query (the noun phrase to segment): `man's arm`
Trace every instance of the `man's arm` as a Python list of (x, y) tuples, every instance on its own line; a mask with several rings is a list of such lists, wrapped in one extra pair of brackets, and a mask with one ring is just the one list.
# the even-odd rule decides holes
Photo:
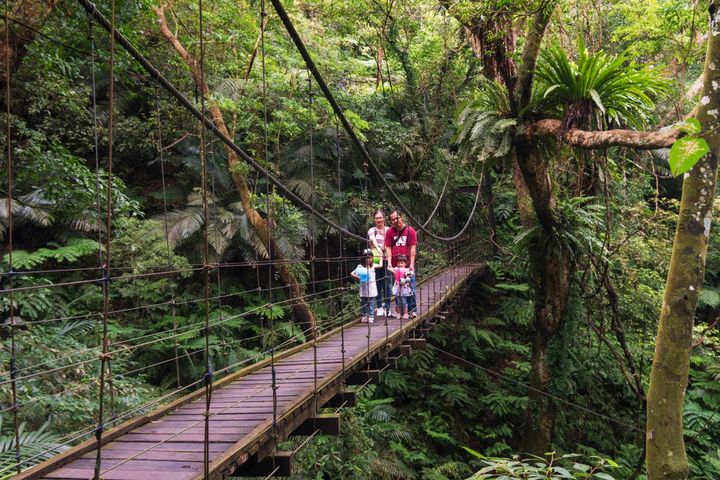
[(388, 266), (392, 266), (392, 251), (391, 246), (392, 240), (389, 236), (389, 234), (392, 229), (387, 229), (385, 233), (384, 243), (385, 255), (387, 263)]
[(416, 254), (416, 245), (412, 245), (410, 251), (410, 259), (409, 268), (414, 271), (414, 266)]

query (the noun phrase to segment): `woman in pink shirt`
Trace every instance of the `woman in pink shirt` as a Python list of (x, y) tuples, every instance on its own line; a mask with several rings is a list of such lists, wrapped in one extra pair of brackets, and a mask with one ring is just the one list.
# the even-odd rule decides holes
[(376, 256), (379, 256), (379, 262), (375, 269), (378, 292), (376, 303), (378, 307), (376, 314), (380, 317), (386, 315), (391, 316), (391, 309), (390, 307), (392, 278), (387, 271), (387, 265), (384, 261), (384, 256), (385, 236), (389, 228), (385, 224), (385, 218), (383, 210), (379, 209), (374, 212), (374, 220), (375, 226), (369, 229), (367, 234), (369, 246), (373, 251)]

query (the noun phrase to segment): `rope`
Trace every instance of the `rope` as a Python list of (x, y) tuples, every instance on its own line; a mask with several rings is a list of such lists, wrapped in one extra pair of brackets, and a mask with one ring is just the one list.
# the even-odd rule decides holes
[(8, 187), (7, 208), (8, 222), (7, 226), (8, 238), (8, 281), (10, 289), (8, 293), (9, 309), (9, 327), (11, 346), (9, 370), (11, 381), (11, 395), (14, 424), (15, 457), (17, 473), (20, 473), (21, 455), (20, 445), (19, 416), (17, 404), (17, 381), (16, 376), (17, 368), (16, 323), (14, 307), (13, 285), (14, 281), (13, 262), (13, 161), (11, 117), (11, 83), (10, 30), (8, 19), (9, 2), (5, 1), (5, 8), (5, 82), (5, 106), (7, 161), (7, 183)]
[[(102, 437), (104, 426), (104, 400), (106, 379), (105, 375), (106, 365), (109, 369), (110, 356), (108, 355), (109, 343), (108, 333), (109, 291), (110, 274), (108, 270), (111, 262), (112, 178), (113, 166), (114, 98), (115, 36), (110, 35), (109, 84), (108, 142), (107, 181), (106, 230), (105, 261), (103, 265), (104, 272), (103, 279), (103, 316), (102, 339), (102, 353), (100, 357), (100, 379), (98, 397), (98, 420), (95, 433), (97, 444), (97, 449), (94, 472), (94, 480), (99, 480), (101, 468)], [(110, 23), (113, 31), (115, 27), (115, 0), (111, 0), (111, 19)]]

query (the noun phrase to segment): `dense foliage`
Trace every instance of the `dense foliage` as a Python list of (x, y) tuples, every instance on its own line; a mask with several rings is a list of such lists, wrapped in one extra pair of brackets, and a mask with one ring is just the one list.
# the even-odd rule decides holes
[[(344, 411), (341, 436), (316, 438), (301, 450), (296, 478), (438, 479), (477, 478), (644, 478), (645, 400), (658, 320), (678, 212), (680, 184), (667, 166), (668, 150), (639, 151), (616, 147), (588, 152), (551, 138), (540, 143), (537, 153), (551, 168), (558, 220), (550, 237), (540, 237), (538, 223), (527, 225), (511, 150), (524, 118), (561, 120), (563, 129), (658, 128), (680, 121), (693, 106), (706, 33), (706, 3), (657, 0), (559, 2), (552, 15), (536, 68), (536, 82), (527, 111), (515, 111), (499, 44), (523, 45), (522, 28), (544, 2), (396, 0), (349, 2), (298, 0), (286, 5), (316, 64), (381, 172), (375, 172), (351, 144), (275, 15), (271, 14), (261, 41), (260, 1), (204, 3), (205, 76), (211, 105), (219, 107), (233, 140), (306, 202), (343, 227), (364, 236), (374, 210), (403, 204), (421, 223), (439, 206), (428, 228), (439, 234), (455, 234), (473, 209), (474, 186), (482, 182), (482, 203), (467, 232), (483, 243), (472, 252), (488, 266), (432, 336), (430, 349), (418, 351), (384, 373), (381, 385), (362, 389), (359, 407)], [(292, 275), (304, 286), (321, 332), (357, 316), (356, 291), (338, 291), (338, 276), (352, 269), (363, 246), (322, 223), (245, 164), (231, 170), (224, 145), (210, 134), (203, 146), (198, 122), (120, 48), (115, 64), (113, 174), (107, 164), (109, 103), (108, 36), (73, 2), (61, 0), (46, 16), (11, 78), (10, 117), (2, 116), (1, 151), (7, 152), (9, 123), (13, 185), (9, 185), (7, 154), (0, 175), (1, 285), (18, 291), (0, 296), (0, 479), (15, 459), (10, 369), (15, 364), (22, 446), (39, 460), (92, 433), (97, 416), (98, 358), (105, 318), (110, 336), (112, 387), (105, 407), (115, 423), (197, 387), (206, 371), (204, 323), (210, 321), (209, 348), (217, 376), (267, 357), (269, 348), (302, 344), (308, 334), (296, 323), (278, 272), (267, 267), (268, 247), (254, 228), (234, 181), (238, 173), (248, 179), (253, 209), (267, 219)], [(716, 328), (720, 303), (720, 246), (715, 215), (698, 314), (685, 407), (685, 435), (692, 479), (720, 479), (720, 337)], [(529, 250), (556, 248), (571, 258), (569, 296), (560, 333), (548, 346), (549, 363), (558, 367), (544, 399), (556, 409), (551, 455), (536, 458), (524, 453), (536, 303)], [(199, 93), (184, 62), (157, 29), (156, 2), (117, 1), (117, 27), (199, 108)], [(197, 3), (182, 1), (165, 4), (170, 29), (191, 54), (200, 55)], [(447, 245), (420, 234), (419, 276), (445, 266)], [(207, 159), (207, 213), (204, 207), (201, 151)], [(109, 267), (107, 316), (104, 312), (104, 267)], [(204, 260), (222, 267), (210, 269), (206, 306)], [(345, 256), (344, 263), (316, 262)]]

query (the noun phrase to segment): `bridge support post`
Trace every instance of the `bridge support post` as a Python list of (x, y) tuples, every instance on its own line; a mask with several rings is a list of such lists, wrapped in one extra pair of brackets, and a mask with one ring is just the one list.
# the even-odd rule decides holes
[(363, 385), (367, 383), (372, 383), (377, 384), (380, 380), (380, 370), (359, 370), (347, 377), (346, 383), (349, 385)]
[(349, 407), (353, 407), (357, 405), (357, 392), (355, 391), (346, 390), (338, 393), (329, 400), (322, 408), (332, 408)]
[(414, 350), (424, 350), (426, 347), (426, 339), (422, 338), (409, 338), (404, 342)]
[(294, 457), (295, 452), (289, 451), (279, 451), (274, 454), (265, 458), (259, 462), (251, 460), (240, 466), (233, 472), (232, 476), (245, 477), (287, 477), (291, 476)]
[(340, 414), (333, 414), (325, 413), (323, 414), (318, 414), (306, 420), (297, 427), (291, 434), (291, 436), (304, 435), (313, 435), (317, 431), (324, 435), (339, 435), (340, 431)]

